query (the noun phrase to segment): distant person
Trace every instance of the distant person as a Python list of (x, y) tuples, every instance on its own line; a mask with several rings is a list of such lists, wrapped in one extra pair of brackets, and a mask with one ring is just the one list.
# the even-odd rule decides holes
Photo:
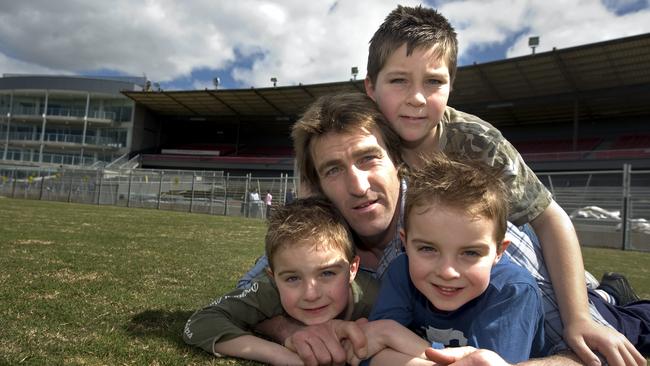
[(249, 194), (249, 203), (248, 201), (249, 208), (249, 216), (252, 217), (259, 217), (261, 210), (260, 212), (261, 201), (260, 196), (256, 189), (253, 189)]
[[(302, 364), (298, 355), (281, 345), (255, 336), (252, 330), (256, 324), (272, 317), (285, 314), (304, 325), (320, 324), (333, 319), (354, 320), (368, 316), (378, 289), (378, 282), (367, 273), (359, 272), (359, 261), (347, 226), (336, 210), (328, 201), (308, 197), (277, 208), (269, 219), (265, 248), (269, 263), (267, 270), (254, 279), (249, 289), (233, 291), (218, 298), (210, 304), (194, 313), (186, 323), (183, 334), (184, 341), (217, 356), (231, 356), (273, 364)], [(400, 331), (394, 331), (391, 346), (400, 350)]]
[(268, 218), (270, 217), (272, 206), (272, 195), (270, 191), (271, 190), (267, 190), (264, 198), (265, 208), (265, 217)]
[(286, 193), (285, 196), (285, 204), (289, 204), (293, 202), (294, 200), (294, 196), (295, 196), (293, 188), (288, 188)]

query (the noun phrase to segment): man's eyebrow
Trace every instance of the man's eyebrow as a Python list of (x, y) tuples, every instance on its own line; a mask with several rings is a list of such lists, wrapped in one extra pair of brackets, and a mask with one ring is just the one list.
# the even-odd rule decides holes
[(383, 156), (383, 150), (380, 146), (374, 145), (372, 146), (367, 146), (353, 152), (353, 158), (357, 159), (357, 158), (370, 154), (374, 154)]
[(342, 159), (336, 158), (322, 162), (320, 165), (316, 166), (316, 170), (319, 175), (325, 170), (326, 170), (331, 167), (339, 165), (342, 163)]

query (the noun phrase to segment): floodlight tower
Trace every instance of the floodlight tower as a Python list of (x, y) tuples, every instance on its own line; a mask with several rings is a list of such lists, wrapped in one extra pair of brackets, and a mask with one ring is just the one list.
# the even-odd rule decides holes
[(277, 78), (275, 77), (271, 77), (270, 81), (273, 83), (273, 87), (276, 87), (277, 83)]
[(539, 36), (531, 36), (533, 37), (529, 37), (528, 44), (532, 49), (532, 53), (534, 56), (535, 52), (535, 48), (539, 45)]
[(358, 67), (354, 66), (355, 67), (351, 67), (351, 74), (353, 78), (353, 80), (356, 80), (358, 73)]
[(213, 84), (215, 88), (215, 90), (218, 89), (218, 88), (220, 84), (220, 79), (219, 77), (215, 77), (213, 80)]

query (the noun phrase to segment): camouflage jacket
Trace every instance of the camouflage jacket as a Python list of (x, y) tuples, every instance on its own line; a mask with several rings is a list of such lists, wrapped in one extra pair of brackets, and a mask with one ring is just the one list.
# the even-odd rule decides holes
[(506, 140), (496, 128), (476, 116), (447, 107), (438, 128), (439, 140), (441, 151), (483, 161), (491, 166), (502, 169), (502, 178), (509, 188), (509, 220), (518, 226), (530, 222), (546, 209), (552, 200), (551, 194), (527, 165), (512, 144)]

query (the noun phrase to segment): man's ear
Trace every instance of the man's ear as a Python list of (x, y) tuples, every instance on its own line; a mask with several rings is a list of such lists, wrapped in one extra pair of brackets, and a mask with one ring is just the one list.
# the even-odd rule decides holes
[(501, 245), (497, 250), (497, 255), (495, 259), (495, 263), (499, 261), (503, 254), (506, 250), (509, 245), (510, 245), (510, 241), (506, 239), (504, 239), (501, 244)]
[(372, 82), (368, 76), (364, 79), (364, 84), (366, 93), (372, 100), (376, 102), (374, 95), (374, 86)]

